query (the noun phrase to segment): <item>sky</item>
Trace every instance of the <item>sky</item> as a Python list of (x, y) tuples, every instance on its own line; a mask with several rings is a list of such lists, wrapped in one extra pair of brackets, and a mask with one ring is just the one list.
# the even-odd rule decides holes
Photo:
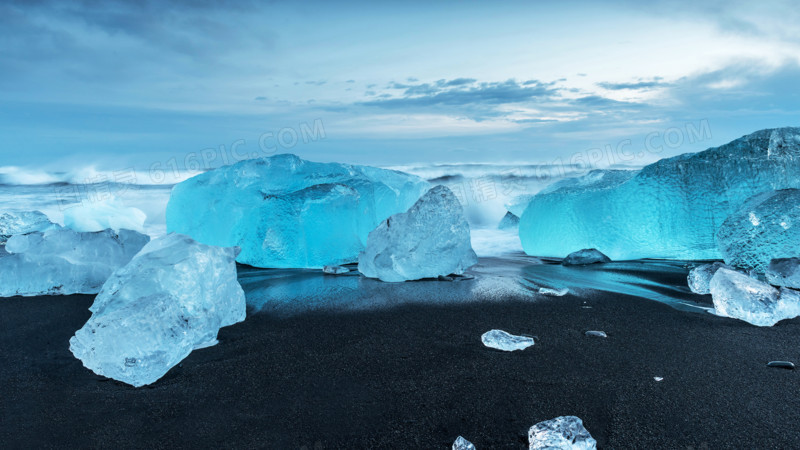
[(800, 9), (793, 1), (545, 2), (495, 1), (273, 2), (168, 0), (133, 2), (101, 1), (1, 0), (0, 15), (0, 165), (63, 170), (91, 165), (107, 169), (126, 167), (213, 167), (244, 158), (291, 152), (311, 160), (387, 165), (423, 163), (549, 163), (624, 143), (636, 157), (622, 163), (640, 166), (663, 157), (713, 147), (760, 129), (800, 125)]

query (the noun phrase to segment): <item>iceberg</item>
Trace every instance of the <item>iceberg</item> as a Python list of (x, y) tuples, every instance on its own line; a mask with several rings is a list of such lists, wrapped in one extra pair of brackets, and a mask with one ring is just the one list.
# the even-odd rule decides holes
[(510, 351), (523, 350), (534, 345), (534, 339), (530, 337), (513, 335), (501, 330), (494, 329), (487, 332), (482, 335), (481, 338), (482, 343), (487, 347), (505, 351)]
[(533, 197), (520, 219), (520, 239), (526, 253), (539, 256), (558, 257), (576, 248), (599, 248), (614, 260), (661, 258), (694, 260), (723, 258), (713, 236), (728, 216), (736, 211), (745, 200), (763, 191), (800, 187), (800, 128), (783, 128), (759, 131), (722, 146), (693, 154), (686, 154), (661, 160), (638, 171), (603, 170), (590, 172), (585, 176), (556, 182)]
[(715, 262), (711, 264), (702, 264), (690, 270), (687, 280), (690, 290), (695, 293), (703, 295), (710, 294), (710, 282), (715, 273), (721, 268), (725, 268), (730, 270), (734, 270), (732, 267), (720, 262)]
[(148, 242), (150, 238), (143, 234), (130, 230), (120, 230), (117, 234), (110, 229), (99, 232), (79, 232), (63, 228), (56, 228), (45, 231), (11, 236), (4, 247), (8, 253), (0, 257), (0, 296), (5, 297), (18, 295), (27, 296), (45, 295), (92, 294), (99, 292), (100, 288), (113, 271), (127, 264)]
[(335, 266), (327, 265), (323, 267), (323, 272), (326, 274), (334, 275), (338, 275), (348, 273), (350, 272), (350, 269), (346, 267), (340, 266)]
[(603, 331), (595, 330), (590, 330), (585, 332), (586, 337), (591, 337), (608, 338), (607, 334)]
[(568, 288), (562, 288), (558, 289), (554, 288), (547, 288), (541, 287), (543, 288), (539, 288), (538, 292), (543, 295), (561, 297), (566, 295), (570, 292)]
[(476, 450), (476, 447), (472, 443), (461, 436), (459, 436), (454, 442), (452, 446), (452, 450)]
[(74, 230), (87, 232), (100, 231), (107, 229), (119, 230), (127, 229), (144, 232), (144, 225), (147, 215), (142, 211), (134, 207), (125, 206), (119, 199), (113, 198), (105, 201), (87, 202), (70, 207), (64, 211), (64, 222), (65, 226)]
[(589, 249), (584, 249), (571, 253), (562, 261), (562, 265), (568, 266), (577, 265), (588, 265), (598, 263), (602, 263), (611, 262), (611, 259), (599, 251), (593, 248)]
[(780, 258), (771, 260), (765, 274), (767, 281), (774, 286), (781, 286), (794, 289), (800, 289), (800, 258), (792, 257), (794, 258)]
[(19, 234), (25, 234), (38, 231), (45, 231), (50, 229), (59, 228), (59, 225), (52, 223), (46, 215), (39, 211), (5, 211), (0, 214), (0, 244), (6, 242), (11, 236)]
[(562, 416), (550, 420), (541, 422), (531, 427), (528, 434), (530, 450), (596, 450), (596, 441), (585, 428), (581, 419), (574, 416)]
[(201, 244), (184, 235), (170, 234), (149, 243), (125, 266), (115, 271), (103, 286), (90, 309), (92, 315), (86, 323), (70, 340), (70, 351), (89, 369), (98, 374), (138, 387), (155, 382), (186, 357), (192, 350), (214, 345), (220, 328), (244, 321), (246, 313), (244, 292), (238, 282), (235, 261), (237, 249), (216, 247)]
[(501, 220), (497, 228), (503, 230), (507, 229), (511, 229), (518, 228), (519, 224), (519, 217), (518, 217), (509, 211)]
[(716, 237), (719, 249), (726, 263), (735, 266), (750, 269), (763, 274), (772, 259), (792, 257), (800, 255), (800, 189), (787, 189), (761, 193), (747, 200), (736, 212), (729, 215), (716, 233)]
[(717, 315), (739, 319), (757, 326), (771, 326), (782, 320), (797, 317), (800, 313), (800, 293), (785, 288), (780, 291), (766, 283), (753, 278), (745, 274), (724, 268), (720, 268), (712, 278), (710, 284), (710, 290)]
[(463, 214), (463, 208), (453, 193), (446, 186), (438, 185), (423, 195), (407, 212), (396, 214), (383, 221), (376, 229), (369, 233), (366, 248), (358, 257), (358, 269), (365, 276), (389, 282), (397, 282), (427, 278), (435, 278), (452, 274), (460, 275), (467, 269), (477, 263), (477, 257), (471, 246), (469, 225)]
[(393, 214), (407, 210), (429, 188), (429, 184), (418, 177), (391, 170), (341, 164), (308, 162), (293, 155), (284, 154), (266, 158), (246, 160), (203, 173), (178, 184), (173, 189), (166, 210), (167, 231), (185, 234), (207, 245), (224, 246), (238, 246), (242, 249), (237, 261), (257, 267), (276, 268), (321, 268), (326, 265), (339, 265), (355, 262), (366, 244), (368, 234), (383, 220)]

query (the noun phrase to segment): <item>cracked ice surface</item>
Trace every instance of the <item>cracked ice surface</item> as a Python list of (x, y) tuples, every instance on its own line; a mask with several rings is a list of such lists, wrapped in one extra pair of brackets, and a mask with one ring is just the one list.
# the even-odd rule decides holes
[(192, 350), (215, 344), (219, 328), (244, 321), (246, 310), (244, 293), (238, 282), (235, 261), (237, 249), (209, 246), (198, 243), (187, 236), (176, 234), (171, 234), (151, 242), (124, 267), (114, 272), (105, 284), (90, 309), (93, 314), (87, 322), (70, 340), (70, 350), (84, 365), (95, 373), (127, 383), (137, 387), (155, 382), (186, 357)]
[(784, 190), (764, 192), (749, 199), (734, 213), (729, 216), (718, 230), (716, 236), (719, 249), (726, 263), (738, 267), (751, 269), (764, 274), (772, 259), (800, 256), (800, 202), (800, 189), (786, 189)]

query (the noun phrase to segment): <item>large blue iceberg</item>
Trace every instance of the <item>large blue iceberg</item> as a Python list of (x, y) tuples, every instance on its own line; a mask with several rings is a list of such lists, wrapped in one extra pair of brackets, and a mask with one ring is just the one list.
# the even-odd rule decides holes
[(562, 257), (577, 248), (596, 248), (615, 260), (644, 258), (717, 259), (721, 256), (715, 241), (715, 233), (729, 215), (737, 211), (748, 198), (765, 191), (800, 187), (800, 128), (783, 128), (759, 131), (722, 146), (701, 152), (661, 160), (638, 171), (593, 171), (580, 178), (563, 180), (552, 185), (532, 198), (520, 220), (520, 238), (524, 249), (529, 255)]
[(420, 178), (400, 172), (364, 166), (309, 162), (292, 155), (286, 154), (267, 158), (247, 160), (207, 172), (180, 183), (174, 187), (167, 207), (166, 218), (168, 231), (185, 234), (205, 244), (220, 246), (239, 246), (242, 250), (236, 261), (258, 267), (281, 268), (321, 268), (326, 265), (338, 265), (355, 262), (366, 244), (368, 233), (392, 214), (406, 211), (429, 188), (429, 184)]

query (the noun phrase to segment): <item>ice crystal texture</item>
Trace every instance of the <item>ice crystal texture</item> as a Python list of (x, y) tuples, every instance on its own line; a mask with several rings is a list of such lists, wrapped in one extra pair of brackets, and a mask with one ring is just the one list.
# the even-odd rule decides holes
[(596, 441), (585, 428), (580, 418), (573, 416), (561, 416), (554, 419), (538, 423), (529, 429), (529, 450), (592, 450), (596, 449)]
[(477, 263), (477, 257), (471, 246), (469, 225), (463, 214), (463, 208), (455, 196), (447, 187), (439, 185), (433, 188), (420, 198), (407, 212), (394, 215), (381, 223), (376, 229), (369, 233), (366, 249), (359, 256), (359, 271), (366, 276), (390, 282), (396, 282), (426, 278), (434, 278), (451, 274), (461, 274), (468, 268)]
[(215, 344), (219, 328), (243, 321), (246, 313), (244, 292), (238, 282), (235, 261), (237, 249), (209, 246), (198, 243), (187, 236), (176, 234), (171, 234), (151, 242), (124, 267), (114, 272), (105, 284), (90, 309), (92, 316), (70, 341), (70, 350), (88, 368), (96, 373), (137, 387), (155, 382), (186, 357), (192, 350)]
[(0, 296), (4, 297), (17, 295), (28, 296), (84, 293), (89, 294), (97, 293), (114, 270), (127, 264), (134, 256), (150, 240), (148, 236), (129, 230), (120, 230), (117, 234), (111, 230), (96, 232), (79, 232), (63, 228), (57, 228), (45, 231), (13, 236), (8, 240), (5, 247), (8, 254), (0, 256)]

